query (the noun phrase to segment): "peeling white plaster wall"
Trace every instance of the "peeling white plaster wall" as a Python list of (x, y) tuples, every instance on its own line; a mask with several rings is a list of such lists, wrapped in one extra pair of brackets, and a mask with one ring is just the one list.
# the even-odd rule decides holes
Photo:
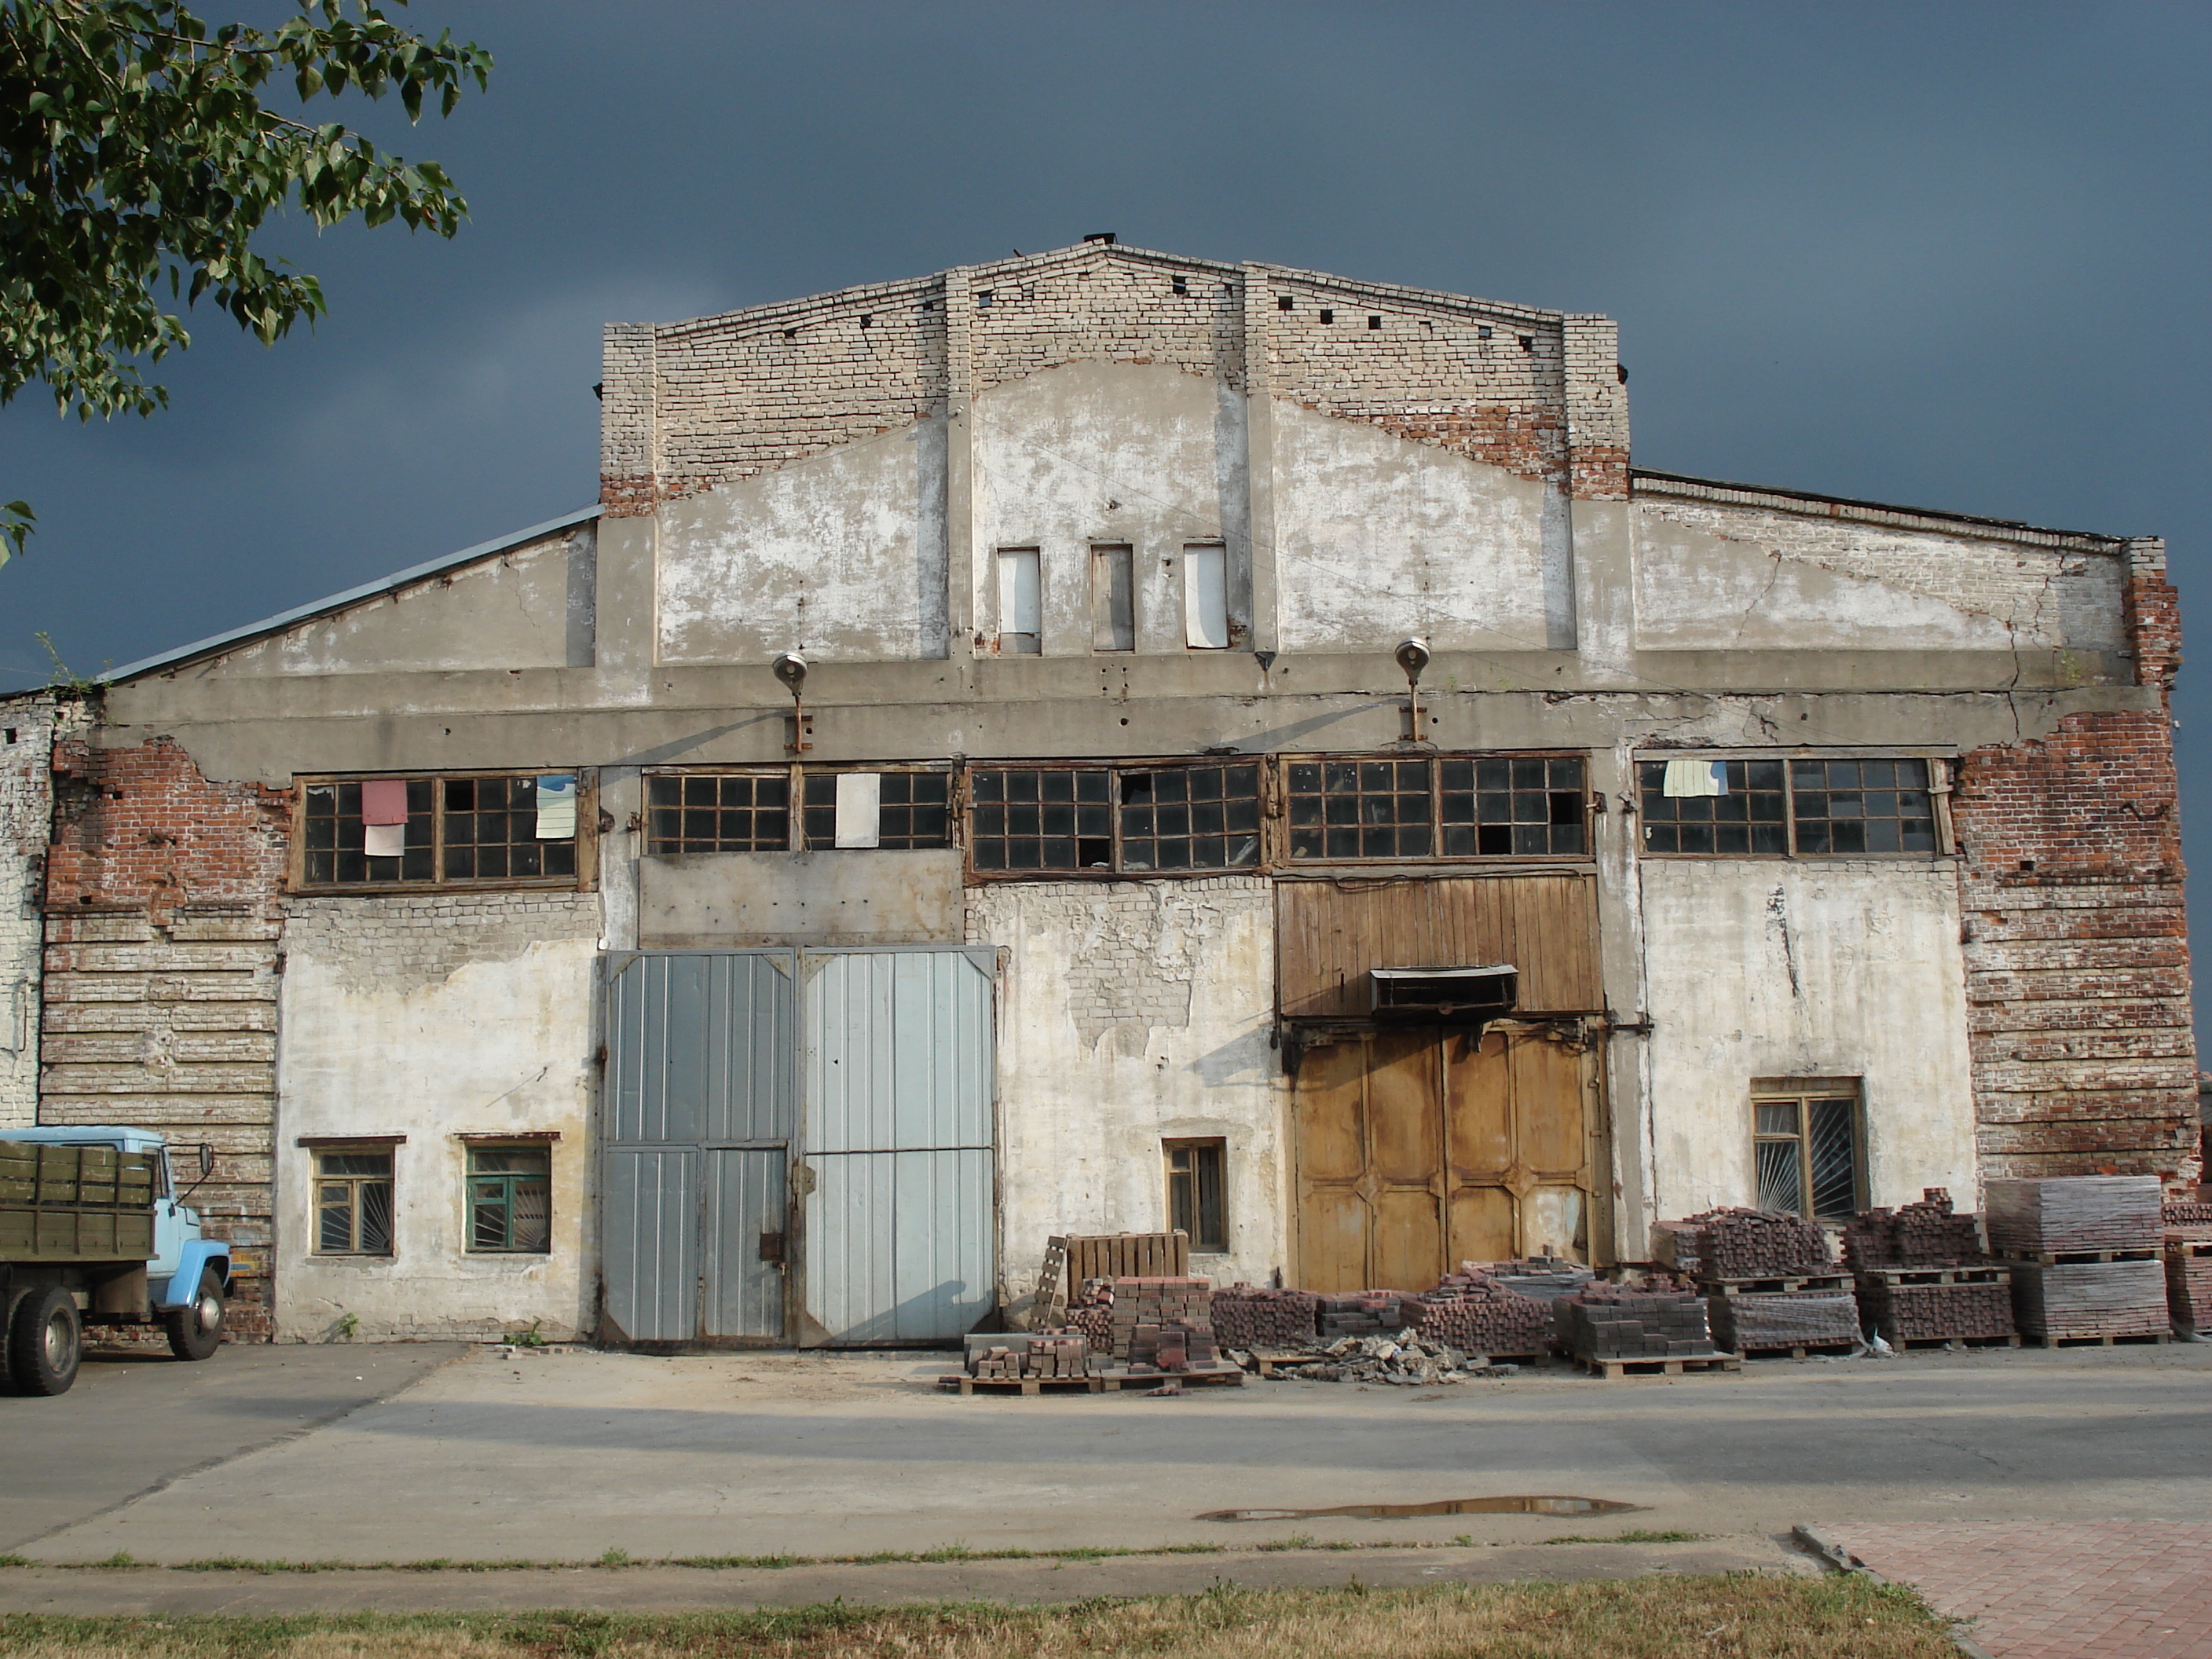
[(668, 663), (757, 663), (797, 647), (830, 661), (896, 660), (945, 656), (945, 424), (939, 416), (665, 505), (659, 516), (659, 660)]
[(1274, 934), (1272, 884), (1255, 877), (1136, 883), (1003, 883), (970, 890), (968, 941), (1011, 951), (999, 1012), (1003, 1273), (1016, 1304), (1031, 1291), (1049, 1236), (1164, 1230), (1169, 1214), (1162, 1139), (1218, 1137), (1226, 1139), (1230, 1253), (1193, 1256), (1193, 1270), (1221, 1282), (1263, 1282), (1285, 1260), (1285, 1098), (1279, 1056), (1269, 1042)]
[[(528, 893), (295, 900), (289, 907), (280, 1008), (276, 1328), (278, 1340), (327, 1340), (351, 1313), (358, 1338), (479, 1336), (522, 1331), (538, 1320), (548, 1340), (571, 1340), (590, 1327), (596, 1270), (595, 1183), (590, 1179), (594, 968), (600, 924), (596, 895)], [(471, 1255), (467, 1249), (463, 1133), (514, 1133), (558, 1131), (551, 1149), (552, 1249), (546, 1255)], [(395, 1149), (395, 1253), (386, 1259), (313, 1255), (313, 1154), (300, 1137), (405, 1134)]]
[(1137, 651), (1178, 653), (1186, 648), (1180, 570), (1182, 549), (1188, 543), (1223, 542), (1230, 550), (1230, 611), (1232, 625), (1249, 627), (1249, 543), (1243, 396), (1224, 382), (1167, 366), (1083, 362), (1061, 365), (991, 389), (975, 400), (975, 615), (987, 639), (999, 632), (995, 557), (999, 548), (1039, 548), (1045, 655), (1088, 654), (1092, 651), (1091, 548), (1123, 543), (1132, 547)]
[(42, 859), (51, 823), (51, 757), (53, 727), (53, 708), (44, 698), (26, 698), (0, 702), (0, 1130), (36, 1124), (39, 1084), (39, 1035), (43, 933)]
[(1635, 502), (1638, 637), (1647, 648), (1710, 649), (2122, 649), (2124, 574), (2118, 556), (1786, 514), (1723, 504), (1645, 498)]
[[(1676, 1218), (1718, 1205), (1753, 1205), (1756, 1193), (1749, 1096), (1753, 1078), (1863, 1079), (1871, 1203), (1888, 1206), (1918, 1200), (1924, 1187), (1948, 1187), (1962, 1211), (1977, 1204), (1975, 1120), (1970, 1082), (1967, 1016), (1955, 872), (1948, 860), (1643, 860), (1642, 903), (1650, 1017), (1650, 1131), (1659, 1218)], [(1623, 1239), (1625, 1255), (1643, 1241)]]
[(1547, 561), (1546, 484), (1362, 422), (1340, 420), (1279, 401), (1273, 410), (1278, 615), (1283, 649), (1320, 651), (1388, 649), (1409, 634), (1425, 635), (1434, 649), (1540, 650), (1572, 644), (1573, 611), (1565, 574), (1564, 514), (1551, 514), (1553, 556)]

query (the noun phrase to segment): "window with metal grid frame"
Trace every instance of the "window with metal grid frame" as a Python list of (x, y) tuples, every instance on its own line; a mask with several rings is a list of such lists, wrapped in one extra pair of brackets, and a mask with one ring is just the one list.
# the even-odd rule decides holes
[(1928, 762), (1921, 759), (1794, 759), (1790, 763), (1793, 824), (1797, 851), (1807, 854), (1934, 854), (1937, 846)]
[(1255, 764), (1127, 770), (1118, 773), (1121, 870), (1137, 872), (1228, 869), (1256, 866), (1260, 856), (1260, 768)]
[(1112, 869), (1112, 775), (1107, 769), (981, 769), (971, 774), (970, 859), (976, 871), (1108, 870)]
[(1435, 841), (1431, 762), (1424, 758), (1291, 762), (1285, 769), (1291, 858), (1304, 860), (1402, 859), (1431, 857)]
[(402, 851), (397, 857), (369, 857), (366, 852), (362, 781), (311, 781), (303, 786), (301, 796), (301, 878), (307, 886), (341, 886), (408, 883), (434, 884), (437, 878), (434, 819), (435, 806), (434, 781), (426, 778), (405, 780), (406, 816)]
[(544, 1254), (550, 1252), (550, 1149), (543, 1146), (471, 1146), (468, 1148), (466, 1176), (470, 1251), (478, 1253)]
[(1170, 1229), (1186, 1233), (1193, 1251), (1220, 1253), (1229, 1249), (1225, 1193), (1225, 1142), (1224, 1139), (1171, 1139), (1163, 1142), (1168, 1182)]
[(647, 849), (654, 854), (787, 850), (790, 844), (789, 773), (780, 770), (748, 773), (659, 774), (647, 776)]
[(1439, 760), (1441, 851), (1446, 857), (1582, 855), (1587, 852), (1585, 768), (1582, 757), (1443, 757)]
[[(878, 773), (879, 799), (876, 847), (882, 849), (911, 850), (947, 848), (951, 844), (949, 771), (884, 771)], [(803, 781), (802, 826), (806, 845), (816, 848), (835, 847), (837, 830), (837, 774), (809, 770)]]
[[(501, 774), (404, 779), (307, 780), (300, 791), (301, 885), (319, 888), (491, 884), (574, 880), (579, 873), (574, 785), (570, 775)], [(566, 813), (556, 832), (540, 836), (540, 789), (554, 782), (568, 786)], [(385, 813), (400, 810), (396, 802), (365, 812), (366, 793), (380, 789), (404, 793), (404, 822), (394, 824)], [(372, 854), (380, 830), (397, 854)]]
[(450, 881), (575, 875), (575, 841), (538, 838), (537, 779), (528, 776), (481, 776), (440, 779), (442, 810), (441, 836), (444, 875)]
[(1677, 798), (1665, 793), (1668, 762), (1642, 762), (1638, 766), (1639, 804), (1644, 851), (1650, 853), (1784, 855), (1789, 851), (1784, 767), (1781, 761), (1735, 760), (1720, 762), (1721, 793)]
[(1755, 1095), (1753, 1103), (1758, 1208), (1825, 1219), (1846, 1219), (1868, 1205), (1863, 1165), (1860, 1100), (1855, 1086), (1830, 1085), (1801, 1093)]
[(393, 1253), (393, 1155), (389, 1149), (323, 1149), (315, 1153), (316, 1254), (388, 1256)]

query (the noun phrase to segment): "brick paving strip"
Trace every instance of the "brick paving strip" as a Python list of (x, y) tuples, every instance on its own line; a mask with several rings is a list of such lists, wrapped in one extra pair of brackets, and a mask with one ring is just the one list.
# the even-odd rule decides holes
[(1940, 1615), (1965, 1621), (1969, 1644), (1995, 1659), (2212, 1659), (2212, 1522), (2111, 1521), (2094, 1522), (1979, 1522), (1820, 1525), (1800, 1528), (1800, 1535), (1836, 1560), (1917, 1589)]

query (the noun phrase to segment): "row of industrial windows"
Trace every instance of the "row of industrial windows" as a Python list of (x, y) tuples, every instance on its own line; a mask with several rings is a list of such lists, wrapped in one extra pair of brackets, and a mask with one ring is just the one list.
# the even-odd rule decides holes
[[(841, 770), (786, 766), (657, 773), (645, 778), (644, 851), (655, 855), (842, 848), (927, 849), (964, 845), (977, 873), (1220, 872), (1271, 863), (1578, 858), (1591, 855), (1594, 801), (1583, 756), (1523, 753), (1516, 756), (1297, 757), (1115, 765), (1005, 764)], [(579, 869), (578, 779), (556, 775), (309, 781), (303, 787), (299, 881), (307, 888), (574, 881)], [(1747, 760), (1698, 757), (1638, 763), (1635, 827), (1645, 854), (1729, 856), (1934, 855), (1945, 845), (1938, 810), (1942, 763), (1912, 757), (1815, 757)]]
[[(550, 1251), (550, 1150), (543, 1146), (471, 1146), (468, 1148), (463, 1191), (468, 1252), (481, 1254), (544, 1254)], [(389, 1257), (394, 1254), (395, 1155), (387, 1146), (325, 1148), (315, 1152), (315, 1255)]]

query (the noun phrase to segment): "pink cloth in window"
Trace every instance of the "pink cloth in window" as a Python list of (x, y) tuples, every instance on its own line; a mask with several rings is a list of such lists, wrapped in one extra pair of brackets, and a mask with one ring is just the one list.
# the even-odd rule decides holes
[(407, 781), (402, 778), (365, 781), (362, 786), (362, 816), (364, 825), (383, 825), (403, 824), (408, 820)]

